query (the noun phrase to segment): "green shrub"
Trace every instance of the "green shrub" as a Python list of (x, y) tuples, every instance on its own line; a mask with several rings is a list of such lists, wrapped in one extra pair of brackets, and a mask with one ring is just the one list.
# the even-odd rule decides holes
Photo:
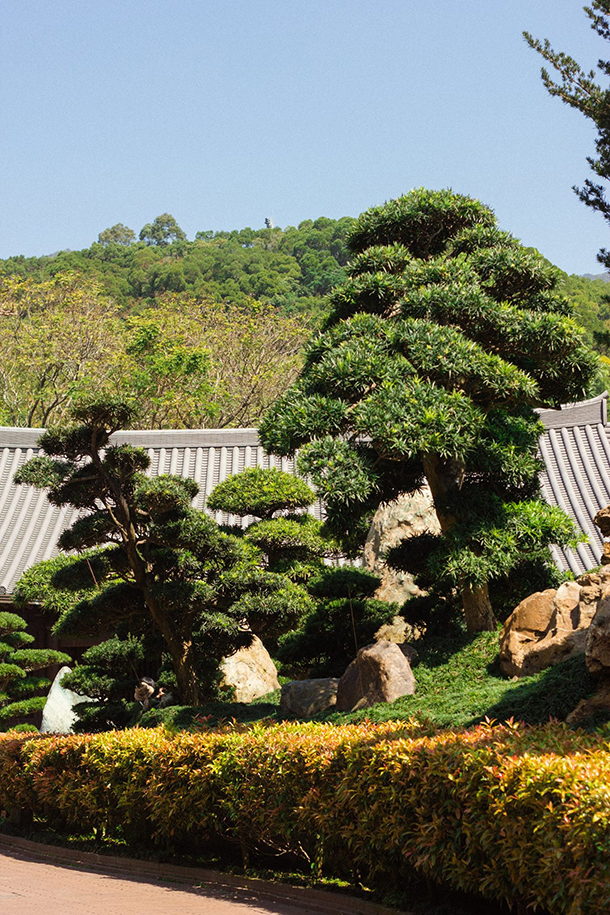
[(263, 519), (270, 519), (278, 510), (291, 511), (308, 507), (315, 502), (316, 496), (312, 489), (302, 480), (295, 476), (276, 469), (248, 468), (230, 477), (215, 487), (207, 501), (207, 507), (212, 510), (244, 516), (251, 515)]
[(97, 828), (109, 835), (136, 836), (155, 846), (186, 841), (193, 853), (221, 839), (247, 849), (291, 854), (309, 868), (386, 887), (403, 883), (416, 873), (452, 887), (525, 908), (544, 908), (553, 915), (599, 915), (610, 906), (610, 751), (607, 733), (585, 734), (555, 723), (531, 728), (485, 723), (470, 730), (437, 732), (416, 722), (363, 723), (338, 727), (322, 724), (262, 726), (173, 735), (161, 729), (50, 738), (10, 734), (0, 736), (0, 807), (9, 811), (30, 810), (72, 830)]
[(27, 647), (34, 641), (34, 637), (26, 631), (26, 622), (21, 616), (10, 612), (0, 611), (0, 729), (4, 729), (10, 722), (14, 725), (16, 719), (25, 718), (44, 707), (47, 698), (41, 692), (48, 690), (50, 682), (46, 677), (38, 676), (37, 672), (51, 665), (71, 663), (70, 657), (65, 653), (49, 649), (34, 649)]

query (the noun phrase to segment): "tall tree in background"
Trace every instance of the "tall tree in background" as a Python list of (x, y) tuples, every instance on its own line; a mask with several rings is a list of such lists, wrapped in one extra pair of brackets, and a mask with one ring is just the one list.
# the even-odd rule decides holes
[(68, 273), (40, 283), (14, 276), (0, 276), (0, 422), (13, 426), (45, 427), (50, 421), (60, 422), (68, 412), (74, 399), (108, 384), (115, 376), (115, 358), (122, 346), (121, 329), (117, 306), (102, 295), (98, 284)]
[(570, 316), (568, 303), (553, 293), (557, 277), (552, 267), (497, 227), (493, 212), (476, 200), (444, 191), (417, 190), (361, 215), (351, 232), (351, 279), (331, 295), (332, 310), (323, 331), (311, 343), (299, 381), (270, 409), (259, 430), (266, 450), (287, 455), (300, 448), (299, 469), (311, 477), (327, 507), (330, 526), (362, 543), (371, 515), (379, 503), (416, 490), (427, 479), (443, 534), (409, 539), (403, 558), (406, 569), (459, 590), (469, 631), (495, 627), (488, 585), (528, 560), (549, 557), (547, 544), (567, 541), (574, 534), (569, 518), (541, 501), (538, 483), (537, 441), (540, 427), (533, 408), (577, 399), (586, 394), (596, 371), (596, 357), (583, 342), (582, 331)]
[(121, 223), (118, 223), (102, 231), (98, 236), (98, 243), (104, 246), (115, 244), (122, 246), (130, 246), (135, 240), (135, 232)]
[(310, 332), (304, 320), (283, 314), (271, 306), (252, 301), (242, 305), (228, 305), (185, 294), (166, 294), (139, 314), (124, 316), (112, 299), (104, 295), (96, 282), (70, 273), (62, 273), (40, 283), (28, 278), (0, 275), (0, 423), (13, 426), (43, 427), (64, 422), (75, 400), (101, 390), (135, 404), (135, 422), (141, 428), (199, 428), (256, 425), (266, 409), (295, 378), (302, 363), (302, 347)]
[(176, 241), (182, 241), (186, 239), (186, 234), (179, 226), (173, 216), (168, 213), (164, 213), (154, 219), (153, 222), (145, 225), (140, 232), (139, 239), (149, 245), (164, 246), (171, 244)]
[[(548, 40), (542, 41), (533, 37), (529, 32), (523, 32), (526, 42), (541, 55), (554, 69), (560, 77), (560, 82), (554, 82), (545, 67), (541, 71), (543, 83), (551, 95), (560, 97), (562, 101), (581, 112), (595, 124), (598, 130), (596, 142), (596, 157), (586, 157), (593, 172), (601, 181), (586, 179), (582, 188), (574, 187), (575, 192), (584, 203), (602, 214), (606, 222), (610, 223), (610, 202), (606, 197), (606, 184), (610, 179), (610, 88), (605, 88), (596, 81), (599, 77), (607, 78), (610, 74), (610, 61), (600, 59), (597, 64), (598, 74), (593, 70), (585, 72), (575, 60), (567, 54), (553, 50)], [(590, 6), (585, 6), (584, 10), (595, 32), (606, 41), (610, 41), (610, 0), (592, 0)], [(610, 251), (602, 247), (597, 259), (610, 271)]]

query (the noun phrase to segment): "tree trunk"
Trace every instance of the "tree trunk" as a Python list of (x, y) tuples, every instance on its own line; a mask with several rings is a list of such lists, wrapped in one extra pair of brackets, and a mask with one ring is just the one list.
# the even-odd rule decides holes
[(194, 653), (192, 643), (182, 643), (182, 650), (177, 658), (172, 654), (172, 659), (178, 685), (179, 698), (182, 703), (192, 706), (196, 706), (201, 704), (202, 698), (196, 669)]
[(181, 634), (173, 621), (169, 619), (157, 600), (150, 592), (145, 583), (142, 588), (144, 598), (150, 613), (164, 640), (172, 660), (172, 664), (177, 682), (179, 701), (186, 705), (201, 705), (202, 698), (197, 673), (194, 647), (190, 638)]
[[(453, 459), (445, 460), (433, 454), (425, 456), (423, 462), (425, 474), (429, 484), (442, 533), (447, 534), (456, 522), (456, 517), (447, 511), (446, 499), (460, 489), (463, 481), (465, 469), (461, 463)], [(468, 633), (496, 630), (497, 622), (491, 605), (487, 583), (476, 588), (464, 583), (460, 583), (459, 588)]]
[(495, 631), (497, 624), (492, 608), (487, 583), (477, 588), (465, 585), (460, 589), (467, 630), (470, 634), (485, 631)]

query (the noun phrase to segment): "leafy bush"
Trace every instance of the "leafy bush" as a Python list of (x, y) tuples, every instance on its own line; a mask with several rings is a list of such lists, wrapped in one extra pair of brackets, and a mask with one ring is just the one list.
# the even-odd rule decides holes
[(543, 907), (554, 915), (598, 915), (610, 905), (610, 751), (606, 734), (584, 734), (555, 723), (532, 728), (486, 723), (470, 730), (437, 732), (413, 722), (364, 723), (340, 727), (316, 724), (234, 729), (175, 735), (156, 729), (83, 736), (36, 738), (8, 734), (0, 737), (0, 806), (9, 811), (30, 810), (72, 830), (98, 828), (110, 836), (136, 836), (156, 846), (187, 842), (192, 852), (219, 838), (247, 849), (291, 854), (308, 867), (385, 886), (404, 883), (414, 872), (452, 887), (527, 908)]
[(398, 605), (371, 598), (380, 583), (380, 578), (369, 572), (354, 568), (325, 569), (309, 583), (309, 590), (317, 600), (315, 607), (304, 619), (298, 628), (285, 634), (279, 641), (277, 656), (279, 661), (289, 669), (305, 672), (310, 676), (341, 676), (360, 648), (372, 642), (376, 631), (383, 625), (390, 622), (398, 611)]
[(251, 515), (263, 519), (270, 519), (278, 510), (292, 511), (309, 506), (314, 503), (316, 496), (310, 487), (298, 477), (275, 469), (247, 468), (240, 473), (230, 477), (215, 487), (207, 501), (208, 508), (214, 511), (222, 511), (243, 516)]
[(36, 672), (51, 665), (71, 663), (70, 657), (64, 653), (49, 649), (34, 649), (26, 647), (34, 641), (34, 637), (26, 631), (26, 622), (18, 614), (0, 611), (0, 729), (16, 719), (22, 719), (43, 708), (47, 698), (39, 693), (48, 689), (50, 682), (45, 676), (37, 676)]

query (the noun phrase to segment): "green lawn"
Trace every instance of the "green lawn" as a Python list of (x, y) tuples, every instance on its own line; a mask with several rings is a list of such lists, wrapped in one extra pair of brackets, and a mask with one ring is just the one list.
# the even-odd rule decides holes
[[(497, 633), (482, 633), (472, 637), (459, 633), (451, 638), (422, 640), (418, 645), (419, 663), (413, 668), (418, 686), (415, 695), (353, 713), (331, 713), (318, 717), (336, 724), (365, 719), (380, 721), (389, 719), (419, 717), (441, 727), (461, 727), (473, 724), (486, 716), (501, 720), (513, 718), (536, 724), (552, 718), (564, 719), (581, 698), (591, 694), (595, 684), (586, 669), (583, 657), (572, 659), (534, 676), (512, 681), (503, 677), (497, 664), (498, 638)], [(252, 722), (264, 719), (279, 720), (279, 690), (250, 704), (219, 702), (210, 703), (200, 708), (176, 707), (149, 712), (142, 718), (142, 724), (153, 726), (161, 723), (180, 728), (188, 728), (202, 719), (202, 723), (211, 726), (223, 721)]]

